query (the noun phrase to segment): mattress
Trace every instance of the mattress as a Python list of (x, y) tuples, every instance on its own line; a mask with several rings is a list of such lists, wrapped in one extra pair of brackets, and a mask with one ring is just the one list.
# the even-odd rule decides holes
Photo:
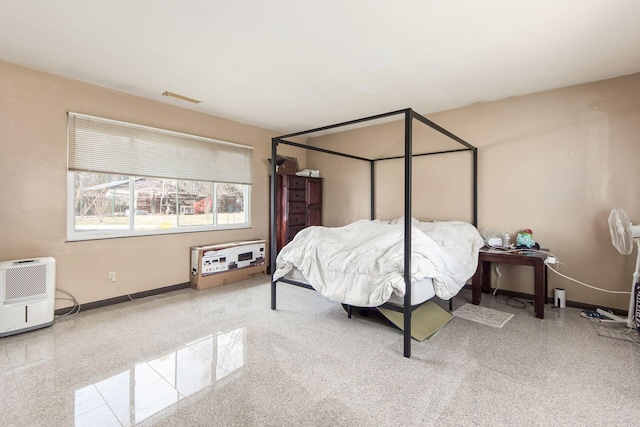
[[(435, 291), (432, 280), (431, 278), (424, 278), (411, 284), (411, 305), (417, 305), (429, 300), (435, 296)], [(310, 285), (304, 276), (295, 266), (288, 274), (284, 276), (287, 279)], [(397, 294), (393, 293), (387, 302), (398, 305), (404, 305), (404, 297), (398, 296)]]
[[(432, 280), (431, 278), (424, 278), (416, 282), (411, 284), (411, 305), (417, 305), (429, 300), (435, 296), (435, 291)], [(401, 297), (393, 293), (388, 301), (390, 303), (401, 305), (405, 304), (404, 303), (404, 297)]]

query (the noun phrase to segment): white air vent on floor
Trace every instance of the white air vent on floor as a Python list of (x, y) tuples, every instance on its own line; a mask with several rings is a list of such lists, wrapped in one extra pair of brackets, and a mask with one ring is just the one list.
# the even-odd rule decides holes
[(55, 261), (52, 257), (29, 259), (0, 262), (0, 283), (2, 291), (2, 299), (0, 307), (0, 337), (16, 334), (51, 325), (54, 319), (55, 281)]

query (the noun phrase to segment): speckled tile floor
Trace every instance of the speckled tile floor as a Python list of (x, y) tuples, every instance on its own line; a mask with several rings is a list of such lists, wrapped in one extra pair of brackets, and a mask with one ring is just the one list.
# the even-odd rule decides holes
[[(75, 317), (58, 319), (52, 327), (0, 339), (0, 426), (125, 426), (142, 425), (177, 426), (299, 426), (378, 425), (382, 426), (537, 425), (637, 425), (640, 415), (640, 345), (597, 335), (590, 320), (580, 317), (578, 308), (554, 309), (547, 304), (545, 320), (535, 319), (532, 306), (520, 310), (484, 297), (481, 305), (515, 315), (500, 329), (455, 317), (429, 341), (413, 342), (411, 359), (403, 358), (401, 332), (360, 318), (347, 319), (340, 304), (330, 302), (315, 292), (283, 284), (279, 286), (278, 311), (270, 311), (268, 278), (264, 277), (203, 291), (188, 289), (81, 313)], [(464, 289), (454, 302), (454, 309), (471, 301), (470, 291)]]

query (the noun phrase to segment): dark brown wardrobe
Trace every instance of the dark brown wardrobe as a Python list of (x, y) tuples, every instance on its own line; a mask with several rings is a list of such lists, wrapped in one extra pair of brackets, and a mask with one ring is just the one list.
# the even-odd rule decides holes
[(297, 233), (306, 227), (316, 225), (322, 225), (322, 178), (317, 178), (303, 177), (295, 175), (278, 175), (277, 210), (276, 226), (277, 228), (277, 248), (278, 253), (282, 247), (292, 240)]

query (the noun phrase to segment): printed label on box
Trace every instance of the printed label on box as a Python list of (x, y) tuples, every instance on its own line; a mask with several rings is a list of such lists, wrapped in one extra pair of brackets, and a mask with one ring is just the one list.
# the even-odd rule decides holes
[(201, 275), (204, 276), (231, 270), (260, 265), (264, 265), (265, 261), (265, 243), (250, 244), (216, 250), (210, 250), (203, 252), (201, 263)]

